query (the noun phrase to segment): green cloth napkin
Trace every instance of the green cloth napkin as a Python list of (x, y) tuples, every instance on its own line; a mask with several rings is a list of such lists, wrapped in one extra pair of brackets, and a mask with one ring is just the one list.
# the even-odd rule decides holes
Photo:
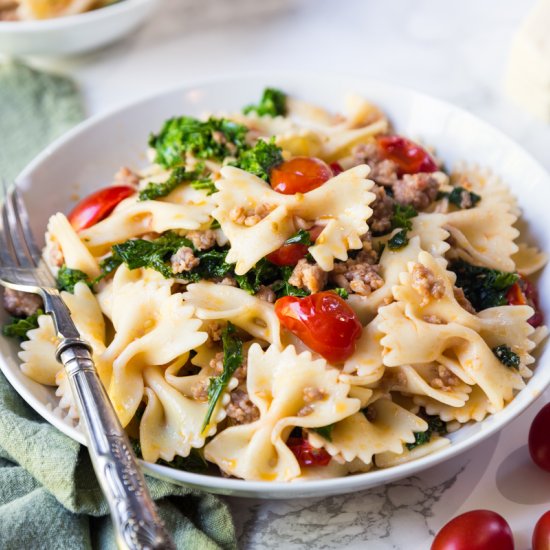
[[(0, 372), (0, 549), (65, 550), (93, 549), (110, 550), (116, 548), (107, 505), (95, 477), (87, 450), (49, 425), (24, 402)], [(79, 95), (74, 83), (67, 78), (39, 72), (19, 63), (12, 62), (0, 67), (0, 176), (14, 177), (26, 162), (55, 137), (80, 120), (83, 112)], [(236, 549), (235, 532), (228, 506), (215, 496), (147, 477), (149, 489), (159, 507), (159, 511), (179, 549)]]

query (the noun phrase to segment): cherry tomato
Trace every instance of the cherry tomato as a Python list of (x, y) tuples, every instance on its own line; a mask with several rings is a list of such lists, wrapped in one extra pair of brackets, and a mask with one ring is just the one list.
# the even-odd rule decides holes
[(540, 517), (535, 527), (533, 532), (532, 543), (532, 550), (550, 550), (550, 510)]
[(286, 444), (296, 457), (301, 466), (327, 466), (331, 459), (331, 455), (323, 448), (317, 449), (311, 446), (311, 445), (306, 439), (299, 437), (291, 437), (287, 440)]
[(532, 459), (535, 464), (545, 471), (550, 472), (550, 403), (548, 403), (538, 412), (533, 421), (530, 428), (528, 441), (529, 451)]
[(497, 513), (487, 510), (473, 510), (455, 517), (440, 530), (432, 543), (431, 550), (514, 550), (514, 545), (512, 531), (504, 518)]
[(391, 160), (397, 165), (398, 171), (398, 175), (419, 173), (424, 172), (433, 172), (438, 170), (437, 164), (428, 152), (423, 149), (422, 147), (408, 139), (397, 135), (381, 136), (377, 138), (378, 152), (383, 159)]
[(128, 186), (111, 186), (99, 190), (86, 197), (75, 206), (68, 217), (71, 224), (76, 231), (85, 229), (97, 223), (109, 215), (112, 211), (121, 201), (135, 193), (135, 189)]
[(538, 292), (534, 285), (526, 278), (522, 275), (520, 275), (520, 279), (510, 287), (507, 293), (507, 300), (509, 305), (530, 305), (534, 310), (534, 315), (527, 321), (535, 328), (543, 324), (544, 318), (539, 305)]
[(362, 326), (357, 316), (353, 310), (344, 300), (334, 293), (329, 291), (324, 291), (304, 297), (286, 296), (277, 300), (275, 304), (275, 311), (282, 325), (287, 329), (298, 336), (306, 345), (332, 363), (341, 363), (351, 356), (355, 352), (356, 342), (362, 331)]
[[(279, 266), (293, 266), (297, 264), (299, 260), (305, 257), (308, 251), (308, 246), (300, 243), (292, 243), (290, 244), (284, 244), (278, 249), (266, 256), (269, 261)], [(314, 242), (325, 227), (319, 226), (313, 226), (309, 231), (311, 241)]]
[(329, 165), (332, 171), (334, 176), (336, 176), (343, 172), (344, 170), (341, 165), (337, 162), (334, 162)]
[(330, 167), (323, 161), (314, 157), (296, 157), (279, 165), (272, 170), (270, 176), (270, 183), (273, 189), (279, 193), (286, 194), (306, 193), (319, 187), (328, 180), (333, 177), (333, 173)]

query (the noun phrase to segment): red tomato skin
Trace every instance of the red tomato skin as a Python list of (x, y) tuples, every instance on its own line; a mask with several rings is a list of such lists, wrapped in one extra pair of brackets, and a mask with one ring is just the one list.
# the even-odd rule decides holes
[(550, 472), (550, 402), (541, 409), (535, 417), (532, 423), (529, 431), (528, 444), (530, 454), (533, 461), (538, 467), (547, 472)]
[(357, 316), (353, 310), (344, 300), (334, 293), (329, 291), (324, 291), (304, 297), (285, 296), (275, 302), (275, 311), (282, 325), (297, 336), (310, 348), (321, 355), (329, 362), (335, 364), (342, 363), (354, 353), (357, 339), (361, 336), (362, 326)]
[(532, 541), (532, 550), (550, 550), (550, 510), (541, 516), (536, 524), (533, 532)]
[(529, 305), (534, 309), (534, 313), (532, 317), (527, 320), (535, 328), (543, 324), (544, 320), (544, 317), (539, 305), (538, 292), (534, 284), (521, 274), (519, 280), (511, 286), (507, 293), (506, 297), (509, 305)]
[(437, 534), (431, 546), (431, 550), (514, 550), (513, 536), (509, 525), (503, 517), (493, 511), (485, 510), (473, 510), (457, 516), (447, 523)]
[(336, 176), (343, 172), (344, 170), (341, 165), (337, 162), (333, 162), (329, 165), (332, 171), (334, 176)]
[(296, 157), (283, 163), (272, 169), (270, 176), (270, 183), (273, 189), (279, 193), (286, 194), (306, 193), (319, 187), (334, 176), (330, 167), (323, 160), (313, 157)]
[(390, 160), (397, 164), (399, 177), (404, 174), (429, 173), (437, 171), (438, 167), (431, 155), (420, 146), (412, 141), (402, 136), (394, 135), (387, 136), (386, 135), (377, 137), (378, 153), (383, 159)]
[[(295, 266), (299, 260), (305, 257), (308, 251), (308, 246), (298, 243), (289, 244), (283, 245), (278, 249), (267, 255), (266, 258), (272, 263), (279, 266)], [(319, 226), (314, 226), (309, 230), (310, 236), (310, 240), (314, 242), (325, 227)]]
[(76, 231), (88, 228), (94, 225), (109, 215), (116, 206), (123, 200), (136, 192), (134, 188), (127, 186), (111, 186), (99, 190), (86, 197), (77, 204), (68, 216), (68, 220)]
[(293, 453), (301, 466), (324, 466), (328, 465), (331, 459), (331, 455), (323, 448), (314, 448), (306, 439), (297, 437), (290, 437), (286, 443), (289, 448)]

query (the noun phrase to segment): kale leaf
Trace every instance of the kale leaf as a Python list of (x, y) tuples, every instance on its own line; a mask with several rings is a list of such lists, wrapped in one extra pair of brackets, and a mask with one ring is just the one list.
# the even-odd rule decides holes
[(248, 130), (245, 126), (226, 119), (210, 117), (206, 122), (190, 117), (184, 116), (171, 118), (165, 122), (159, 134), (150, 134), (149, 145), (156, 150), (155, 162), (167, 168), (171, 168), (182, 164), (184, 153), (192, 153), (196, 158), (222, 160), (228, 156), (237, 156), (240, 150), (247, 147), (245, 138)]
[(170, 259), (181, 247), (186, 246), (192, 248), (191, 241), (172, 232), (167, 232), (157, 239), (150, 241), (142, 239), (135, 239), (129, 240), (123, 243), (117, 244), (112, 247), (113, 253), (123, 261), (131, 270), (144, 267), (154, 269), (167, 278), (175, 276), (170, 265)]
[(206, 189), (209, 195), (217, 191), (213, 181), (208, 177), (203, 177), (204, 165), (199, 165), (198, 170), (188, 171), (182, 166), (177, 166), (171, 173), (167, 181), (160, 183), (156, 183), (150, 182), (139, 194), (139, 201), (150, 200), (154, 200), (158, 198), (166, 196), (183, 183), (188, 182), (196, 189)]
[(328, 425), (320, 427), (314, 428), (310, 428), (310, 430), (315, 432), (325, 439), (330, 442), (332, 442), (332, 432), (334, 428), (335, 424), (336, 423), (333, 423)]
[(302, 244), (309, 247), (314, 243), (311, 240), (311, 236), (309, 231), (301, 229), (296, 233), (294, 234), (286, 240), (284, 244)]
[(2, 333), (4, 336), (16, 338), (23, 340), (27, 340), (27, 332), (32, 329), (38, 328), (38, 317), (44, 314), (44, 310), (38, 309), (35, 313), (25, 318), (16, 318), (12, 317), (2, 328)]
[(510, 347), (506, 345), (502, 344), (492, 349), (493, 353), (501, 363), (507, 367), (512, 368), (519, 368), (520, 364), (520, 359), (519, 355), (512, 351)]
[(285, 93), (280, 90), (273, 88), (266, 88), (264, 91), (260, 101), (258, 105), (248, 105), (242, 110), (246, 114), (251, 112), (255, 112), (260, 116), (269, 116), (273, 117), (278, 116), (283, 116), (287, 113), (286, 103), (287, 97)]
[(217, 403), (221, 397), (235, 371), (243, 364), (242, 341), (236, 335), (236, 328), (232, 323), (228, 322), (222, 333), (223, 359), (223, 371), (219, 376), (210, 378), (208, 390), (208, 409), (201, 429), (204, 431), (208, 425)]
[(330, 289), (343, 299), (348, 299), (349, 295), (349, 293), (345, 288), (339, 287), (334, 288)]
[[(481, 200), (481, 196), (464, 188), (460, 186), (456, 186), (449, 192), (438, 192), (437, 200), (442, 198), (447, 197), (449, 202), (459, 208), (471, 208), (477, 205), (477, 203)], [(464, 198), (469, 205), (464, 207), (462, 206)]]
[(407, 234), (407, 229), (402, 229), (390, 238), (387, 243), (388, 248), (393, 251), (401, 249), (407, 245), (409, 241)]
[(284, 266), (280, 268), (280, 279), (275, 282), (271, 287), (273, 291), (275, 291), (277, 299), (286, 296), (293, 296), (302, 297), (306, 296), (310, 294), (307, 290), (293, 286), (288, 281), (292, 274), (293, 268), (289, 266)]
[(123, 262), (122, 258), (115, 253), (102, 260), (100, 263), (101, 274), (93, 280), (93, 284), (97, 283), (115, 271)]
[(406, 446), (408, 450), (412, 450), (418, 446), (427, 443), (431, 440), (433, 434), (445, 435), (447, 432), (446, 424), (438, 415), (428, 415), (423, 408), (418, 414), (418, 415), (426, 421), (428, 425), (427, 431), (421, 432), (415, 432), (415, 441), (412, 443), (407, 443)]
[(393, 215), (391, 219), (391, 229), (401, 228), (409, 230), (412, 229), (412, 225), (411, 218), (416, 217), (418, 214), (414, 207), (407, 205), (403, 206), (396, 203), (394, 206), (394, 211)]
[(158, 459), (157, 463), (166, 466), (181, 470), (197, 473), (204, 473), (208, 471), (209, 467), (208, 463), (205, 459), (200, 449), (191, 448), (190, 453), (187, 457), (175, 456), (173, 460), (169, 462), (162, 459)]
[(255, 175), (267, 181), (269, 180), (271, 170), (283, 162), (282, 149), (276, 145), (273, 137), (269, 142), (259, 139), (255, 146), (247, 150), (243, 150), (236, 160), (232, 165)]
[(57, 285), (60, 290), (64, 290), (74, 294), (74, 288), (76, 284), (81, 281), (85, 282), (89, 287), (91, 284), (87, 274), (80, 270), (68, 268), (65, 264), (59, 268), (57, 278)]
[(516, 273), (506, 272), (478, 266), (472, 265), (462, 260), (458, 260), (450, 264), (450, 269), (457, 275), (456, 285), (463, 289), (465, 295), (475, 309), (478, 311), (488, 308), (507, 304), (506, 294), (512, 285), (517, 281), (519, 277)]

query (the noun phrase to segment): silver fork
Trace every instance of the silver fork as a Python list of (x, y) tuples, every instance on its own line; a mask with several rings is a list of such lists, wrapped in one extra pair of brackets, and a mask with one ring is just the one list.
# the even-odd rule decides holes
[(47, 267), (33, 238), (27, 213), (20, 195), (14, 186), (10, 192), (2, 180), (4, 201), (0, 218), (0, 284), (11, 289), (38, 294), (43, 298), (45, 312), (52, 316), (58, 339), (56, 359), (64, 365), (79, 412), (85, 428), (88, 447), (96, 475), (108, 502), (116, 533), (119, 546), (124, 549), (136, 550), (161, 549), (175, 549), (175, 545), (165, 529), (147, 489), (144, 477), (138, 465), (127, 436), (120, 423), (98, 376), (91, 354), (91, 347), (82, 339), (56, 286), (55, 280)]

